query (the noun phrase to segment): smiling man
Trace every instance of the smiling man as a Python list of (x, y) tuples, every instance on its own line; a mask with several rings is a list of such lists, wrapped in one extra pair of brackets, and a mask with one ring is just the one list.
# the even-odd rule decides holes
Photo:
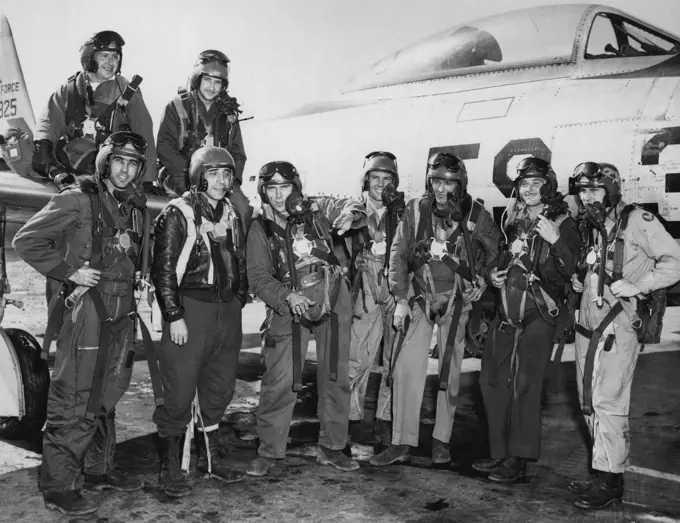
[(101, 31), (89, 38), (80, 49), (81, 72), (76, 73), (51, 96), (45, 109), (37, 122), (34, 136), (35, 148), (32, 164), (35, 171), (43, 176), (52, 178), (58, 186), (74, 182), (74, 175), (93, 174), (95, 167), (94, 162), (97, 150), (110, 134), (118, 131), (129, 130), (142, 136), (148, 144), (147, 157), (149, 161), (143, 180), (146, 189), (156, 176), (156, 158), (152, 122), (140, 90), (129, 87), (129, 81), (121, 75), (124, 40), (116, 31)]
[[(364, 160), (361, 179), (362, 199), (367, 215), (367, 224), (347, 240), (353, 263), (353, 291), (354, 305), (350, 352), (350, 424), (358, 423), (363, 419), (366, 391), (371, 367), (382, 344), (383, 348), (382, 366), (383, 374), (378, 401), (374, 434), (387, 446), (391, 436), (391, 393), (386, 379), (389, 373), (393, 337), (392, 316), (396, 301), (389, 289), (386, 268), (387, 248), (391, 244), (399, 216), (404, 204), (403, 193), (395, 194), (399, 183), (397, 159), (391, 152), (377, 151), (368, 154)], [(386, 188), (396, 195), (395, 199), (389, 198), (388, 205), (383, 202), (383, 193)]]
[(514, 187), (518, 198), (509, 209), (507, 220), (502, 224), (506, 238), (500, 264), (490, 272), (490, 283), (500, 291), (501, 298), (496, 317), (491, 324), (482, 360), (480, 383), (486, 410), (489, 433), (490, 459), (477, 460), (473, 465), (476, 470), (489, 473), (489, 480), (504, 483), (515, 483), (525, 476), (528, 461), (540, 458), (541, 440), (541, 401), (544, 376), (552, 351), (556, 330), (568, 322), (568, 313), (565, 303), (566, 287), (575, 269), (580, 243), (576, 222), (568, 213), (568, 207), (561, 194), (557, 192), (557, 178), (549, 163), (541, 158), (529, 157), (519, 162)]
[[(223, 53), (216, 50), (206, 50), (200, 54), (188, 79), (186, 88), (180, 88), (177, 95), (167, 104), (158, 131), (158, 152), (159, 160), (163, 167), (159, 173), (159, 182), (167, 191), (180, 195), (188, 189), (188, 175), (189, 161), (193, 153), (199, 148), (206, 145), (217, 146), (227, 149), (235, 161), (234, 183), (229, 198), (241, 215), (244, 220), (249, 220), (248, 203), (240, 188), (246, 156), (238, 117), (240, 113), (239, 106), (236, 99), (228, 94), (230, 66), (230, 59)], [(246, 221), (245, 230), (249, 227)]]
[(233, 186), (235, 163), (228, 151), (218, 147), (206, 146), (193, 153), (189, 168), (190, 191), (169, 203), (159, 216), (156, 223), (152, 277), (164, 322), (159, 362), (164, 392), (164, 404), (157, 406), (153, 418), (158, 428), (157, 444), (161, 458), (160, 482), (167, 495), (177, 497), (187, 495), (191, 488), (180, 470), (180, 440), (191, 420), (192, 401), (197, 397), (200, 416), (195, 437), (199, 453), (198, 470), (226, 483), (239, 481), (244, 474), (230, 468), (224, 461), (224, 452), (218, 436), (219, 423), (234, 394), (238, 357), (242, 342), (241, 311), (247, 297), (245, 254), (245, 240), (239, 216), (227, 197)]
[[(139, 186), (146, 167), (146, 141), (140, 136), (126, 131), (110, 135), (97, 155), (95, 177), (82, 177), (78, 185), (56, 194), (45, 207), (33, 216), (16, 234), (13, 245), (19, 255), (53, 284), (49, 325), (61, 325), (57, 341), (56, 366), (49, 392), (40, 481), (46, 506), (69, 515), (79, 515), (95, 512), (96, 504), (80, 495), (84, 475), (85, 486), (94, 489), (109, 488), (127, 492), (141, 489), (142, 482), (127, 478), (114, 468), (115, 438), (115, 406), (129, 386), (134, 358), (134, 305), (133, 285), (143, 250), (143, 216), (145, 200)], [(46, 333), (45, 349), (49, 349), (50, 335)]]

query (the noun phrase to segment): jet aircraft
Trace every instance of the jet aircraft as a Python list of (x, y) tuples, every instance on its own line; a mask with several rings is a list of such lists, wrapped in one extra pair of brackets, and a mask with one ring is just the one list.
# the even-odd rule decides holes
[[(427, 158), (436, 151), (450, 151), (465, 159), (470, 177), (469, 193), (483, 199), (498, 221), (512, 196), (512, 181), (517, 163), (529, 154), (551, 161), (564, 193), (573, 167), (583, 160), (599, 160), (617, 164), (624, 179), (624, 198), (657, 212), (676, 239), (680, 234), (680, 38), (612, 7), (580, 4), (530, 8), (491, 16), (452, 27), (389, 55), (358, 76), (334, 98), (307, 105), (286, 116), (243, 128), (249, 153), (244, 190), (254, 197), (259, 166), (276, 158), (293, 162), (302, 175), (306, 194), (358, 196), (362, 159), (369, 151), (386, 150), (397, 154), (400, 173), (400, 189), (412, 197), (424, 191)], [(0, 15), (0, 132), (12, 127), (21, 131), (2, 146), (7, 169), (0, 171), (0, 205), (5, 205), (8, 221), (21, 223), (46, 204), (56, 188), (30, 170), (31, 129), (35, 121), (9, 23)], [(17, 358), (13, 356), (15, 372), (2, 375), (12, 400), (1, 403), (12, 407), (1, 416), (22, 416), (26, 411), (20, 391), (21, 375)], [(0, 348), (33, 350), (33, 341), (16, 336), (5, 341)], [(149, 207), (157, 213), (169, 198), (150, 196)]]

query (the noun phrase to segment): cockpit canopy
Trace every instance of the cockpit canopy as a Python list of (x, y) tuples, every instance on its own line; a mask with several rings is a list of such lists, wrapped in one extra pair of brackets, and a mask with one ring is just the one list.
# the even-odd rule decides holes
[[(584, 17), (594, 6), (578, 4), (530, 8), (497, 15), (453, 27), (430, 36), (375, 63), (368, 71), (351, 82), (345, 92), (448, 77), (521, 67), (568, 63), (575, 60), (581, 36), (580, 25)], [(598, 14), (592, 25), (594, 39), (598, 39), (586, 53), (585, 58), (627, 56), (635, 50), (634, 56), (678, 53), (680, 49), (674, 40), (616, 14)]]

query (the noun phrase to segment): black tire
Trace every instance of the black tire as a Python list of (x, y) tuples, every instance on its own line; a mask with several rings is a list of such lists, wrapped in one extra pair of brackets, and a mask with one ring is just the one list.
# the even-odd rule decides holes
[(50, 381), (50, 373), (47, 361), (41, 358), (41, 347), (32, 335), (22, 329), (4, 329), (12, 344), (18, 359), (22, 376), (26, 411), (25, 416), (20, 419), (16, 417), (0, 417), (0, 438), (11, 440), (25, 439), (35, 444), (39, 440), (41, 431), (46, 419), (47, 399)]

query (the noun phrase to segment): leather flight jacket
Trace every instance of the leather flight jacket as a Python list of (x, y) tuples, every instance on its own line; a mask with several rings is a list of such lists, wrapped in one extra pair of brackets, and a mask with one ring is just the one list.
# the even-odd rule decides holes
[[(247, 281), (245, 251), (245, 242), (239, 224), (228, 231), (226, 240), (220, 241), (209, 240), (211, 244), (209, 251), (201, 235), (197, 235), (196, 241), (191, 251), (181, 283), (177, 281), (176, 266), (187, 236), (187, 220), (178, 208), (168, 205), (157, 219), (155, 237), (152, 275), (157, 297), (165, 320), (171, 322), (181, 318), (184, 314), (180, 296), (188, 296), (201, 301), (220, 302), (230, 302), (235, 296), (244, 304), (247, 298)], [(200, 194), (194, 208), (200, 214), (203, 223), (215, 221), (222, 215), (224, 202), (220, 202), (214, 210)], [(210, 281), (211, 257), (213, 267), (212, 282)]]

